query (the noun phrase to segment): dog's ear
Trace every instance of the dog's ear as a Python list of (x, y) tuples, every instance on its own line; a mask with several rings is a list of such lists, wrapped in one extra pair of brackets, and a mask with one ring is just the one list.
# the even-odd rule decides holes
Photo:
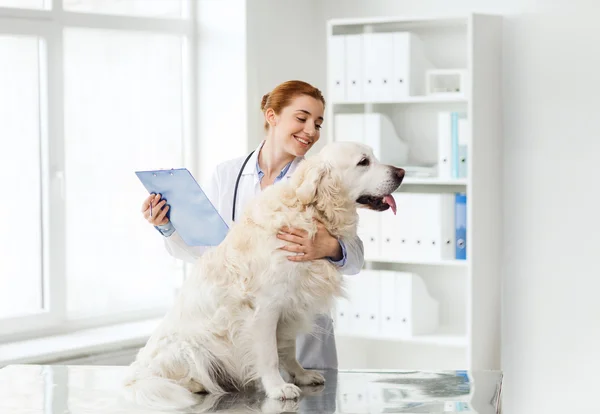
[(317, 157), (304, 160), (299, 166), (298, 182), (296, 186), (296, 195), (302, 204), (309, 204), (315, 201), (318, 195), (319, 188), (324, 180), (325, 182), (327, 177), (330, 173), (330, 169), (328, 165)]
[(330, 165), (317, 157), (303, 161), (299, 168), (298, 181), (296, 184), (296, 196), (301, 203), (307, 205), (315, 202), (318, 210), (324, 211), (329, 208), (335, 208), (340, 201), (339, 199), (340, 189), (339, 181), (336, 177)]

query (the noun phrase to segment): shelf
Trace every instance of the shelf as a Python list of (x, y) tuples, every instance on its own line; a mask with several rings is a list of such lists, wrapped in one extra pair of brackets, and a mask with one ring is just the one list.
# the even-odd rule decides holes
[(408, 17), (404, 16), (384, 17), (350, 18), (335, 18), (331, 19), (327, 22), (330, 27), (343, 26), (358, 26), (373, 25), (396, 24), (411, 24), (436, 27), (442, 27), (445, 25), (466, 25), (468, 21), (469, 15), (456, 15), (452, 16), (446, 15), (442, 15), (438, 16), (414, 16)]
[(435, 266), (446, 266), (465, 267), (470, 263), (466, 260), (427, 260), (423, 261), (417, 260), (400, 260), (378, 259), (369, 259), (365, 258), (365, 262), (376, 263), (386, 263), (406, 265), (412, 265)]
[(432, 185), (463, 186), (467, 186), (467, 179), (446, 179), (434, 177), (430, 178), (405, 177), (401, 185)]
[(441, 327), (436, 333), (424, 335), (418, 335), (406, 338), (402, 338), (379, 335), (344, 334), (346, 333), (335, 334), (337, 338), (342, 338), (365, 340), (386, 341), (391, 342), (408, 343), (432, 345), (447, 347), (463, 348), (468, 346), (468, 341), (467, 336), (458, 332), (456, 328), (448, 327)]
[(406, 99), (391, 101), (369, 101), (371, 102), (363, 101), (339, 101), (331, 102), (335, 105), (352, 105), (375, 104), (402, 104), (425, 103), (464, 103), (468, 102), (468, 98), (463, 95), (433, 95), (431, 96), (419, 96), (407, 97)]

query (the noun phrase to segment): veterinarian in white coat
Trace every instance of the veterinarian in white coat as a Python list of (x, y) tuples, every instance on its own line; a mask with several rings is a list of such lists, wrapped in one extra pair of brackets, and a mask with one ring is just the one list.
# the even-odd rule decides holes
[[(266, 138), (251, 154), (225, 162), (217, 166), (209, 186), (204, 191), (227, 223), (231, 225), (234, 213), (237, 219), (243, 214), (244, 206), (267, 186), (290, 177), (306, 153), (319, 140), (325, 102), (320, 91), (307, 83), (299, 81), (289, 81), (277, 86), (272, 92), (264, 96), (261, 105), (265, 118)], [(297, 254), (288, 256), (291, 261), (318, 260), (329, 260), (338, 266), (343, 274), (350, 275), (359, 273), (364, 261), (363, 242), (357, 237), (347, 240), (337, 240), (322, 226), (313, 240), (296, 229), (282, 229), (285, 233), (278, 237), (291, 242), (283, 249)], [(312, 334), (301, 336), (297, 339), (297, 359), (304, 368), (321, 369), (337, 369), (338, 365), (336, 348), (331, 316), (322, 314), (317, 320)], [(203, 254), (206, 248), (189, 246), (183, 241), (166, 217), (168, 209), (168, 200), (160, 200), (160, 195), (147, 197), (142, 206), (143, 215), (164, 235), (166, 249), (174, 257), (192, 263)], [(153, 204), (151, 217), (149, 203)]]

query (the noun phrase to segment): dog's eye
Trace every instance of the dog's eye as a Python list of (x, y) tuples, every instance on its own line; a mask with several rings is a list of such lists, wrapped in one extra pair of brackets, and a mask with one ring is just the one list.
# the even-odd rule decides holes
[(364, 158), (356, 165), (361, 166), (368, 166), (369, 164), (369, 160), (368, 158)]

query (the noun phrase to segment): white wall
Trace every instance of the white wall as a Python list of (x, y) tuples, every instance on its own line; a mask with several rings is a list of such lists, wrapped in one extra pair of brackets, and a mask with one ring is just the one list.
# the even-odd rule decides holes
[(280, 83), (289, 80), (304, 80), (325, 91), (325, 80), (322, 63), (315, 54), (316, 49), (321, 57), (324, 45), (326, 31), (320, 11), (320, 0), (247, 0), (248, 66), (248, 93), (249, 145), (252, 150), (264, 137), (263, 123), (264, 119), (260, 107), (262, 97)]
[(597, 2), (560, 0), (464, 0), (460, 1), (432, 0), (384, 1), (330, 0), (323, 3), (324, 18), (396, 15), (451, 14), (471, 11), (505, 14), (503, 49), (504, 170), (505, 218), (504, 241), (502, 363), (505, 374), (505, 412), (510, 414), (571, 412), (593, 406), (600, 368), (600, 267), (597, 262), (600, 251), (600, 200), (597, 179), (600, 174), (600, 119), (596, 97), (600, 91), (600, 27), (597, 20)]

